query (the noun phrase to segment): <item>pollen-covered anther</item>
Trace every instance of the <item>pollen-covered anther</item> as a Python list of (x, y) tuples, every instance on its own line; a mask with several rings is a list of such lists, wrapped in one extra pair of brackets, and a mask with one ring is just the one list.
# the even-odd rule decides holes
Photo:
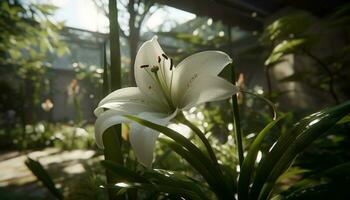
[(156, 73), (158, 73), (156, 72), (160, 69), (159, 68), (158, 66), (154, 66), (151, 68), (151, 72)]
[(160, 56), (156, 57), (158, 58), (158, 63), (162, 62), (161, 61), (161, 57)]
[(140, 68), (144, 68), (149, 67), (149, 65), (141, 65)]
[(168, 57), (168, 56), (163, 53), (162, 55), (167, 61)]
[(172, 70), (173, 66), (173, 60), (174, 59), (170, 58), (170, 72)]

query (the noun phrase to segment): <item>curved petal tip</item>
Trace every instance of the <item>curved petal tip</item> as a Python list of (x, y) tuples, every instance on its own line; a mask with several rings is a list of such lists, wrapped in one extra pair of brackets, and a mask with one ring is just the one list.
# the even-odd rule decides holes
[(158, 40), (158, 36), (156, 35), (154, 35), (151, 40), (151, 41)]
[(233, 60), (230, 56), (229, 58), (229, 64), (232, 64), (233, 62)]

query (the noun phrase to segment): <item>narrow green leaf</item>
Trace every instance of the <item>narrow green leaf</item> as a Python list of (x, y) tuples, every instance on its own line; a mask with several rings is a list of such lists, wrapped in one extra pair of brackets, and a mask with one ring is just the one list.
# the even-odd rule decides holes
[(319, 112), (313, 114), (303, 119), (294, 127), (290, 133), (284, 135), (279, 139), (270, 152), (260, 164), (256, 174), (250, 195), (250, 199), (266, 199), (270, 193), (277, 179), (289, 166), (295, 157), (318, 137), (332, 127), (343, 117), (350, 112), (350, 100), (344, 103), (334, 107), (325, 109)]
[(173, 130), (168, 128), (151, 122), (134, 116), (126, 115), (125, 117), (138, 123), (142, 125), (160, 132), (172, 139), (185, 148), (192, 154), (192, 156), (197, 158), (217, 180), (218, 187), (221, 187), (221, 191), (223, 191), (227, 194), (221, 195), (224, 196), (233, 196), (230, 191), (231, 191), (225, 183), (224, 179), (221, 174), (215, 166), (213, 162), (197, 147), (185, 137), (183, 136), (179, 133)]
[(131, 182), (148, 182), (146, 181), (148, 180), (141, 176), (137, 173), (115, 162), (108, 160), (105, 160), (101, 161), (102, 166), (103, 166), (110, 171), (120, 177), (119, 181), (122, 181), (123, 179)]
[(270, 65), (273, 63), (277, 62), (282, 56), (287, 54), (291, 52), (297, 48), (301, 47), (303, 45), (307, 42), (305, 39), (292, 39), (290, 40), (285, 40), (283, 41), (277, 45), (276, 45), (268, 59), (265, 61), (265, 65)]
[[(237, 150), (239, 161), (239, 165), (241, 168), (244, 158), (244, 149), (242, 139), (242, 134), (240, 118), (238, 103), (238, 94), (234, 94), (232, 97), (232, 107), (233, 115), (234, 133), (234, 137), (236, 140)], [(236, 83), (236, 77), (235, 68), (233, 64), (231, 64), (231, 68), (232, 72), (231, 76), (232, 78), (231, 82), (235, 85)]]
[(319, 183), (320, 179), (322, 179), (326, 178), (333, 181), (334, 180), (335, 181), (343, 179), (347, 179), (350, 178), (350, 162), (346, 162), (341, 164), (330, 168), (320, 172), (316, 174), (314, 174), (308, 177), (303, 179), (295, 184), (290, 188), (292, 190), (298, 188), (302, 188), (308, 186), (309, 186), (315, 183)]
[(308, 172), (312, 171), (308, 169), (305, 169), (297, 167), (290, 167), (290, 168), (280, 176), (279, 177), (277, 180), (277, 182), (281, 181), (290, 177), (298, 175), (301, 175), (307, 172)]
[(349, 161), (333, 167), (322, 172), (321, 172), (319, 176), (333, 178), (343, 178), (350, 177), (350, 161)]
[(59, 189), (57, 189), (51, 177), (40, 163), (40, 162), (34, 160), (28, 157), (26, 161), (25, 162), (26, 165), (32, 172), (43, 184), (56, 198), (60, 200), (63, 199), (63, 195)]
[(252, 187), (249, 193), (250, 198), (253, 199), (253, 196), (256, 200), (258, 197), (258, 195), (263, 185), (265, 180), (269, 174), (272, 169), (274, 165), (282, 155), (284, 152), (288, 147), (295, 139), (305, 126), (311, 122), (314, 118), (318, 116), (319, 113), (315, 113), (313, 114), (308, 116), (303, 119), (296, 124), (295, 125), (289, 133), (282, 135), (274, 145), (267, 156), (261, 160), (257, 169), (255, 175)]
[(167, 140), (163, 139), (160, 141), (164, 143), (167, 145), (174, 151), (183, 158), (198, 172), (199, 172), (206, 181), (211, 188), (218, 194), (223, 193), (219, 190), (221, 190), (221, 188), (218, 188), (219, 184), (217, 184), (217, 180), (211, 174), (209, 170), (195, 157), (189, 152), (179, 145), (174, 142)]
[(104, 57), (103, 64), (104, 69), (103, 72), (103, 95), (106, 96), (111, 92), (110, 79), (109, 69), (107, 61), (106, 48), (106, 44), (104, 44), (103, 53), (103, 59)]
[(202, 199), (199, 195), (192, 191), (188, 190), (185, 188), (168, 186), (166, 185), (157, 185), (146, 183), (120, 183), (113, 185), (109, 185), (108, 188), (114, 188), (121, 189), (119, 188), (136, 189), (141, 189), (147, 191), (155, 191), (164, 193), (175, 194), (182, 196), (186, 198), (196, 200), (200, 200)]
[(338, 124), (342, 124), (349, 123), (350, 121), (350, 115), (347, 115), (345, 116), (340, 120), (336, 123)]
[(183, 175), (176, 172), (172, 172), (168, 170), (155, 169), (153, 170), (144, 171), (143, 176), (149, 179), (150, 180), (158, 182), (158, 184), (163, 185), (165, 185), (180, 188), (185, 188), (197, 194), (202, 199), (210, 199), (206, 196), (208, 193), (208, 191), (205, 191), (201, 188), (204, 188), (203, 184), (202, 184), (195, 180), (191, 179), (188, 177)]
[(327, 200), (331, 199), (342, 200), (346, 200), (350, 199), (350, 194), (348, 190), (348, 186), (349, 182), (340, 182), (342, 183), (337, 183), (321, 184), (298, 190), (287, 196), (280, 199), (287, 200), (303, 200), (308, 199)]
[(177, 118), (179, 121), (189, 127), (200, 139), (205, 146), (210, 157), (213, 162), (220, 172), (221, 172), (221, 169), (219, 167), (218, 161), (216, 156), (209, 142), (202, 131), (196, 126), (188, 120), (187, 120), (185, 116), (182, 113), (178, 115)]
[(242, 165), (238, 181), (238, 195), (239, 199), (248, 199), (248, 195), (249, 187), (254, 168), (255, 162), (258, 152), (265, 137), (271, 128), (273, 128), (277, 123), (278, 122), (286, 116), (282, 116), (277, 119), (273, 121), (266, 125), (264, 129), (260, 131), (253, 143), (251, 145)]
[[(148, 170), (140, 172), (139, 173), (131, 170), (117, 163), (110, 161), (101, 161), (101, 164), (107, 169), (116, 174), (120, 178), (117, 184), (109, 184), (108, 188), (129, 188), (127, 189), (135, 188), (134, 185), (147, 184), (145, 185), (151, 184), (155, 187), (164, 186), (178, 188), (186, 188), (186, 190), (191, 192), (191, 193), (195, 194), (203, 199), (208, 199), (198, 185), (198, 184), (187, 178), (174, 173), (171, 173), (167, 171), (157, 170)], [(119, 191), (119, 194), (125, 193), (125, 189), (124, 191)]]

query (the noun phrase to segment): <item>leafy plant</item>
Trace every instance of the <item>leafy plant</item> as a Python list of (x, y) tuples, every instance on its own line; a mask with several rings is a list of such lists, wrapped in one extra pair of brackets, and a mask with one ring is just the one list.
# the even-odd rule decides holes
[(348, 79), (344, 72), (349, 70), (345, 67), (349, 65), (347, 45), (341, 45), (330, 54), (322, 53), (318, 51), (325, 40), (329, 40), (333, 37), (330, 33), (340, 31), (347, 31), (349, 26), (348, 14), (349, 12), (349, 5), (343, 5), (338, 11), (322, 19), (319, 19), (306, 12), (300, 11), (291, 13), (275, 20), (265, 28), (260, 39), (261, 44), (269, 51), (265, 64), (268, 70), (277, 64), (284, 61), (286, 55), (291, 54), (295, 55), (305, 61), (310, 61), (308, 65), (302, 69), (295, 69), (294, 73), (280, 80), (284, 82), (293, 81), (297, 81), (309, 86), (320, 91), (327, 92), (336, 103), (340, 102), (342, 96), (347, 96), (345, 91), (349, 89), (341, 81)]
[(26, 161), (25, 162), (26, 165), (32, 172), (43, 184), (56, 198), (60, 200), (63, 199), (63, 195), (61, 191), (58, 189), (56, 187), (53, 180), (44, 168), (40, 163), (40, 162), (34, 160), (28, 157)]
[[(241, 168), (238, 182), (229, 175), (236, 173), (230, 169), (228, 174), (223, 165), (216, 166), (217, 161), (201, 150), (179, 133), (173, 130), (133, 116), (126, 116), (130, 119), (145, 126), (163, 133), (172, 139), (163, 141), (175, 152), (187, 161), (202, 177), (208, 185), (210, 190), (214, 193), (218, 199), (235, 199), (235, 191), (238, 191), (238, 199), (268, 199), (271, 194), (277, 180), (291, 165), (293, 161), (303, 150), (324, 133), (335, 125), (341, 119), (350, 112), (350, 102), (346, 102), (337, 106), (325, 109), (305, 117), (294, 125), (288, 133), (281, 135), (277, 141), (261, 161), (257, 167), (255, 167), (255, 160), (261, 144), (269, 130), (277, 124), (283, 118), (280, 118), (268, 124), (259, 134), (251, 146)], [(136, 173), (113, 163), (103, 163), (105, 167), (123, 178), (125, 184), (117, 183), (112, 187), (128, 189), (136, 187), (145, 190), (156, 190), (158, 187), (158, 192), (179, 194), (177, 192), (163, 189), (164, 183), (160, 182), (153, 182), (150, 184), (144, 184), (146, 172)], [(198, 198), (190, 195), (195, 191), (182, 191), (181, 195), (186, 196), (190, 199)], [(185, 188), (179, 183), (177, 183), (175, 178), (168, 177), (169, 180), (174, 181), (176, 188)], [(205, 198), (212, 198), (208, 196)]]

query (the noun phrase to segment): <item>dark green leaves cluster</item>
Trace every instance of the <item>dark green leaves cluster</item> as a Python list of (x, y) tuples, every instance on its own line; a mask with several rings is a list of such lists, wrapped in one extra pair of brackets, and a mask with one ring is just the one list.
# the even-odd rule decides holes
[(35, 72), (44, 73), (46, 65), (48, 53), (52, 53), (56, 52), (61, 55), (66, 51), (65, 43), (60, 42), (58, 31), (62, 28), (63, 24), (56, 24), (51, 21), (50, 17), (56, 9), (54, 6), (45, 4), (35, 4), (31, 3), (5, 0), (0, 3), (0, 24), (1, 28), (0, 33), (0, 70), (8, 72), (12, 70), (18, 75), (23, 78)]
[(119, 190), (119, 195), (123, 193), (128, 189), (132, 189), (135, 188), (147, 191), (153, 193), (165, 194), (169, 194), (174, 195), (180, 197), (182, 196), (191, 199), (208, 199), (208, 198), (203, 190), (203, 186), (199, 183), (192, 180), (190, 178), (174, 172), (162, 170), (147, 170), (140, 172), (136, 172), (131, 170), (116, 163), (109, 161), (102, 161), (102, 165), (107, 169), (116, 174), (123, 182), (116, 183), (115, 185), (108, 185), (107, 188), (122, 188), (125, 190)]
[[(255, 166), (258, 152), (262, 149), (261, 145), (271, 128), (275, 127), (284, 117), (283, 116), (268, 124), (258, 135), (250, 147), (242, 165), (238, 181), (234, 178), (232, 169), (222, 166), (216, 169), (215, 162), (207, 153), (197, 148), (192, 142), (173, 130), (133, 116), (126, 116), (130, 119), (142, 125), (161, 132), (172, 139), (170, 140), (162, 139), (161, 141), (188, 162), (202, 177), (208, 185), (208, 189), (204, 184), (200, 184), (193, 179), (186, 177), (182, 179), (172, 176), (174, 172), (166, 171), (148, 170), (139, 172), (130, 170), (115, 163), (106, 161), (102, 164), (108, 169), (119, 176), (121, 181), (110, 187), (129, 189), (136, 188), (144, 190), (157, 192), (165, 194), (179, 195), (188, 199), (205, 199), (212, 198), (209, 191), (205, 196), (202, 191), (211, 190), (218, 199), (235, 199), (235, 193), (238, 192), (238, 199), (254, 199), (264, 200), (269, 198), (273, 190), (277, 180), (291, 165), (296, 157), (307, 147), (320, 136), (335, 125), (340, 120), (350, 112), (350, 102), (346, 102), (334, 107), (328, 108), (308, 116), (298, 122), (288, 133), (281, 135), (274, 145), (257, 166)], [(334, 174), (333, 172), (344, 168), (342, 165), (333, 170), (326, 171), (323, 175), (328, 176)], [(286, 198), (280, 195), (279, 198)], [(310, 192), (315, 190), (306, 190)]]
[[(293, 54), (297, 60), (303, 63), (303, 67), (295, 68), (294, 73), (280, 80), (284, 82), (291, 81), (297, 81), (323, 92), (328, 92), (335, 102), (339, 104), (341, 95), (345, 91), (349, 89), (348, 82), (343, 82), (349, 78), (346, 74), (349, 74), (348, 66), (350, 62), (349, 57), (349, 45), (345, 43), (337, 43), (331, 51), (321, 49), (326, 45), (329, 46), (327, 41), (338, 40), (336, 34), (349, 31), (350, 20), (349, 19), (350, 7), (348, 3), (332, 14), (323, 18), (319, 18), (308, 13), (300, 11), (290, 13), (277, 19), (265, 28), (260, 39), (261, 44), (268, 53), (264, 65), (270, 68), (281, 62), (285, 61), (286, 55)], [(348, 37), (344, 34), (344, 38)]]

